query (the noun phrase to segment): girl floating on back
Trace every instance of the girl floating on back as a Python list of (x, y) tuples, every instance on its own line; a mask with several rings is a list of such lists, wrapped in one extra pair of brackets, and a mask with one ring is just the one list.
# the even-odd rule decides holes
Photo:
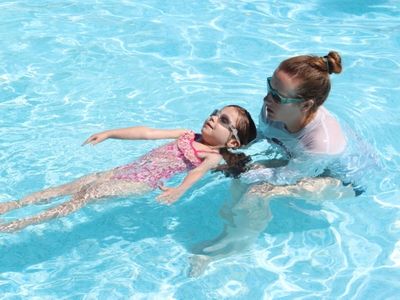
[[(244, 171), (243, 160), (245, 154), (229, 152), (228, 148), (236, 148), (246, 145), (256, 137), (256, 127), (250, 115), (244, 108), (234, 105), (229, 105), (220, 110), (216, 110), (207, 118), (202, 127), (201, 134), (196, 134), (192, 131), (183, 129), (168, 130), (143, 127), (133, 127), (106, 131), (92, 135), (83, 144), (97, 144), (109, 138), (118, 139), (143, 140), (158, 139), (177, 139), (153, 150), (131, 163), (108, 171), (88, 175), (69, 183), (34, 193), (15, 201), (0, 203), (0, 214), (31, 204), (42, 202), (60, 196), (71, 195), (70, 199), (59, 205), (33, 216), (0, 225), (0, 232), (10, 232), (18, 230), (32, 224), (36, 224), (52, 218), (65, 216), (79, 209), (91, 201), (102, 198), (117, 196), (140, 195), (159, 187), (163, 192), (156, 198), (161, 202), (171, 204), (177, 200), (197, 181), (208, 171), (217, 167), (224, 158), (229, 168), (236, 170), (237, 174)], [(166, 187), (161, 184), (163, 180), (185, 171), (189, 171), (187, 175), (178, 187)]]

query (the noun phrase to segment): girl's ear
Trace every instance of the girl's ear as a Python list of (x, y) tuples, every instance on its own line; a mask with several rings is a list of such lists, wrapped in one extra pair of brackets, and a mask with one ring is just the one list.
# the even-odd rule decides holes
[(236, 139), (232, 138), (227, 142), (226, 146), (227, 148), (231, 148), (235, 149), (241, 146), (240, 145), (240, 144)]
[(307, 112), (311, 110), (311, 109), (314, 105), (315, 101), (312, 99), (308, 99), (310, 100), (307, 100), (301, 103), (301, 107), (303, 111)]

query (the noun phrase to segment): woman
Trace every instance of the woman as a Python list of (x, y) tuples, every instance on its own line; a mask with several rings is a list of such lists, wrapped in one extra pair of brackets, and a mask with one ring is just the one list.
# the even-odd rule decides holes
[[(195, 252), (199, 254), (193, 257), (191, 275), (199, 275), (210, 261), (230, 254), (245, 248), (255, 240), (260, 232), (264, 230), (270, 219), (269, 201), (276, 196), (292, 196), (310, 199), (336, 198), (355, 195), (350, 185), (351, 181), (339, 167), (341, 157), (347, 146), (346, 136), (338, 122), (323, 105), (329, 94), (331, 86), (329, 74), (338, 73), (342, 72), (341, 57), (337, 52), (331, 51), (325, 56), (301, 55), (284, 60), (267, 80), (268, 92), (264, 99), (259, 121), (259, 139), (266, 139), (280, 150), (279, 160), (274, 159), (258, 165), (242, 176), (241, 184), (236, 181), (233, 186), (233, 205), (225, 215), (227, 222), (224, 231), (217, 239), (199, 247)], [(362, 190), (353, 184), (357, 195)], [(249, 187), (242, 183), (253, 184)]]

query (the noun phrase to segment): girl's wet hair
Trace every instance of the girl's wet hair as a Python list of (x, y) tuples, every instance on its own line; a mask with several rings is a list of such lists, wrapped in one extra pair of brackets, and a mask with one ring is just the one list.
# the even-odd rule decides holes
[(330, 51), (327, 55), (322, 57), (311, 55), (306, 55), (296, 56), (283, 61), (279, 66), (278, 69), (286, 73), (290, 76), (299, 80), (299, 84), (296, 91), (296, 95), (300, 98), (307, 100), (314, 99), (314, 105), (311, 110), (312, 112), (316, 111), (319, 106), (322, 105), (327, 98), (329, 94), (331, 86), (329, 75), (333, 73), (338, 74), (342, 71), (341, 57), (338, 52)]
[[(241, 152), (230, 152), (228, 148), (224, 148), (220, 150), (220, 152), (224, 159), (226, 164), (219, 166), (215, 171), (222, 171), (226, 176), (230, 176), (236, 178), (243, 172), (247, 171), (247, 164), (251, 161), (250, 157)], [(236, 105), (229, 105), (225, 107), (232, 107), (236, 109), (238, 113), (238, 118), (237, 123), (235, 126), (238, 132), (238, 136), (242, 147), (248, 144), (256, 138), (257, 132), (256, 126), (250, 114), (247, 110), (240, 106)]]

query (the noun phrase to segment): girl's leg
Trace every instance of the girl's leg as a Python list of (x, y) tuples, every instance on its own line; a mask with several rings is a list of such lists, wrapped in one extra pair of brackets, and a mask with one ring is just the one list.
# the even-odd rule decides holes
[(223, 218), (227, 221), (225, 225), (224, 230), (217, 238), (207, 243), (208, 245), (200, 249), (199, 254), (192, 257), (190, 275), (195, 276), (201, 275), (210, 262), (239, 252), (247, 248), (257, 239), (259, 235), (267, 226), (272, 217), (269, 205), (270, 201), (274, 198), (282, 196), (288, 196), (305, 199), (313, 201), (321, 201), (324, 199), (338, 199), (346, 197), (354, 197), (354, 190), (349, 186), (345, 188), (339, 180), (327, 177), (325, 178), (309, 178), (301, 181), (294, 185), (280, 186), (274, 186), (267, 183), (250, 186), (238, 201), (236, 201), (230, 211), (224, 212)]
[(47, 220), (68, 215), (84, 206), (89, 202), (97, 199), (116, 196), (139, 195), (150, 191), (151, 188), (141, 183), (124, 181), (122, 180), (110, 180), (97, 183), (93, 183), (85, 187), (80, 191), (74, 194), (71, 199), (57, 206), (51, 208), (34, 216), (14, 221), (0, 225), (0, 232), (11, 232), (19, 230), (33, 224), (37, 224)]
[(95, 181), (99, 181), (108, 180), (114, 173), (114, 169), (109, 171), (101, 172), (88, 175), (82, 177), (69, 183), (65, 184), (55, 187), (48, 188), (44, 190), (37, 192), (31, 194), (19, 200), (7, 202), (0, 203), (0, 214), (3, 214), (11, 210), (22, 207), (32, 204), (46, 201), (52, 198), (72, 194), (78, 192), (82, 187), (91, 183)]

